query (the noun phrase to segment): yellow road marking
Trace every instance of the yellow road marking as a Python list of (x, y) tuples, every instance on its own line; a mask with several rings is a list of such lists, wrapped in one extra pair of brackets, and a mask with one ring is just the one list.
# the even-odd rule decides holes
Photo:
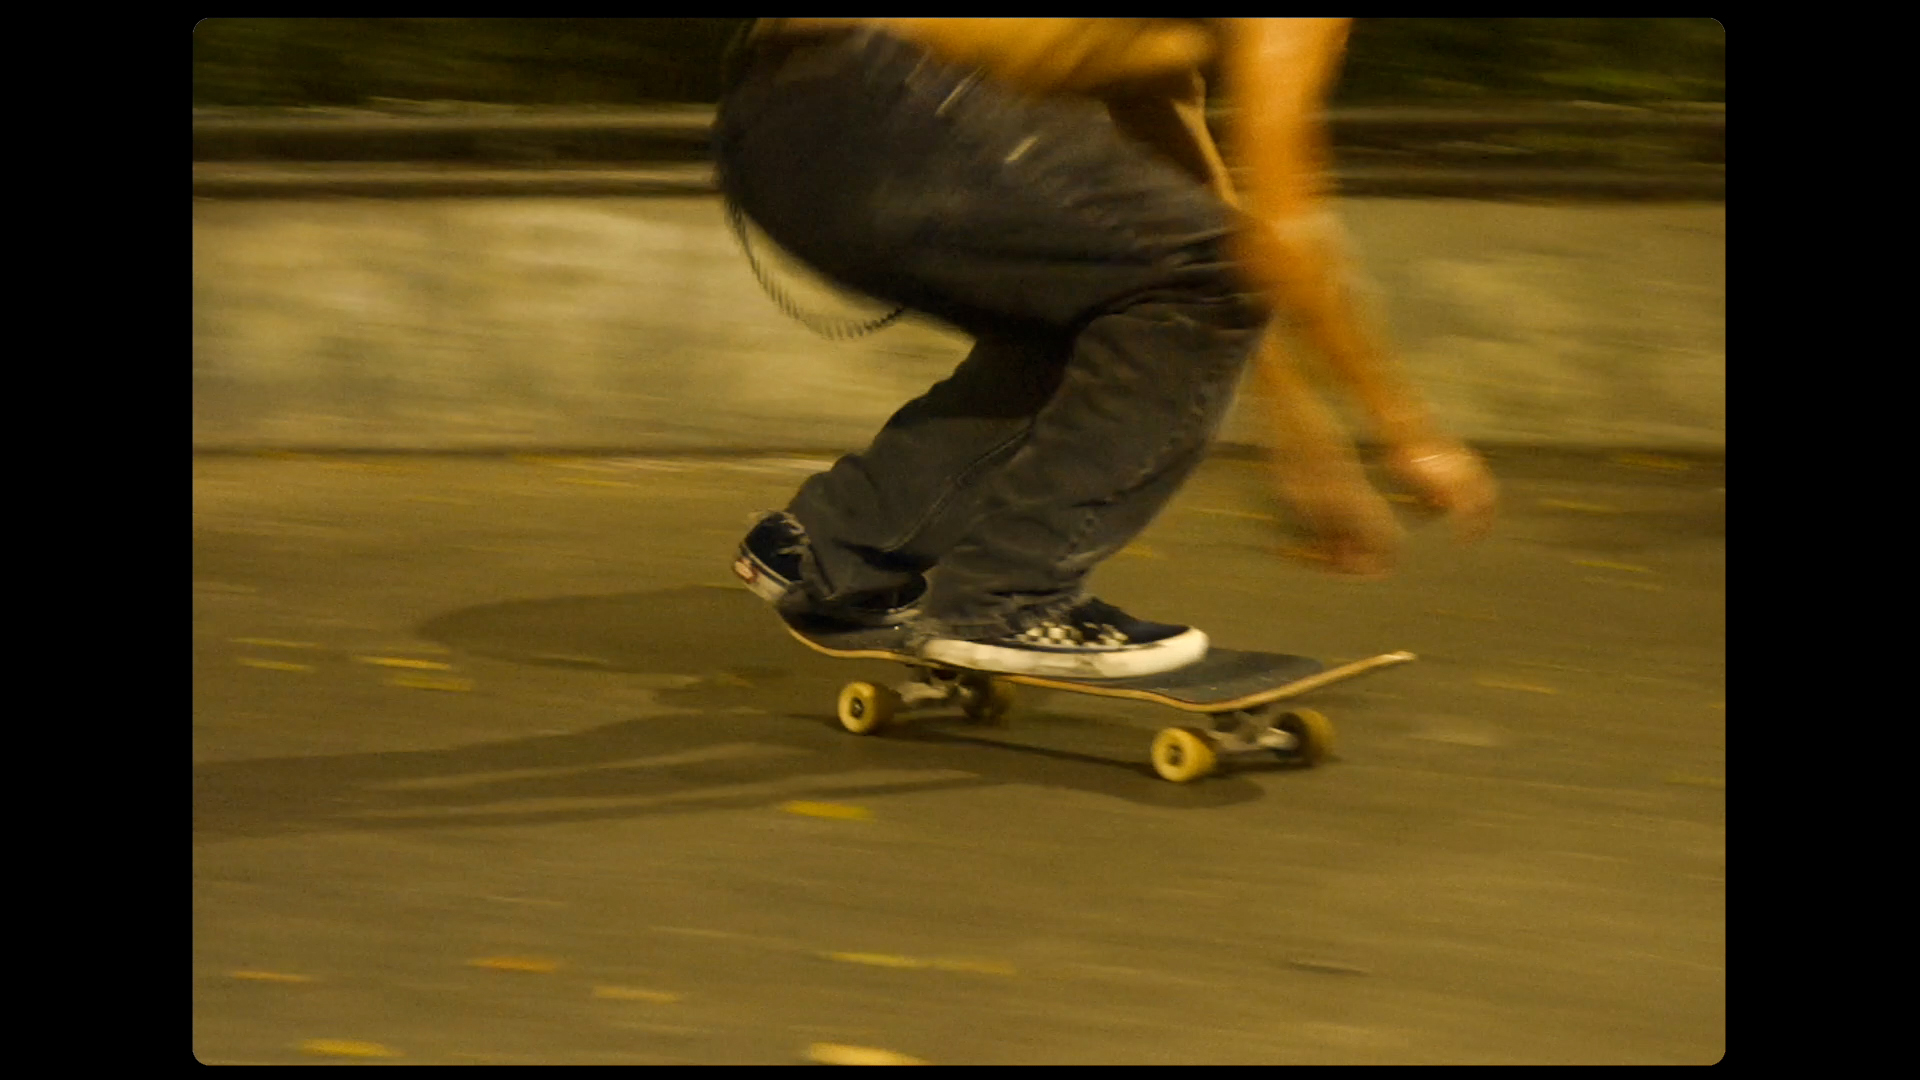
[(594, 986), (592, 996), (597, 999), (629, 1001), (640, 1001), (659, 1004), (670, 1004), (680, 1001), (680, 995), (676, 994), (618, 986)]
[(920, 958), (900, 955), (847, 952), (829, 952), (821, 954), (827, 959), (866, 966), (913, 970), (936, 970), (961, 973), (1012, 976), (1018, 973), (1013, 966), (1002, 962), (943, 958)]
[(489, 970), (538, 973), (551, 973), (557, 970), (560, 965), (558, 961), (546, 958), (501, 956), (476, 959), (470, 962), (471, 966)]
[(883, 954), (836, 952), (824, 953), (826, 958), (840, 962), (879, 967), (917, 969), (929, 967), (929, 962), (911, 957)]
[(242, 637), (229, 639), (230, 643), (245, 645), (274, 648), (309, 649), (318, 647), (317, 643), (265, 638)]
[(304, 983), (314, 981), (309, 977), (304, 975), (248, 970), (236, 970), (229, 973), (232, 978), (250, 981), (289, 983)]
[(397, 1052), (379, 1043), (345, 1040), (318, 1039), (308, 1040), (301, 1044), (301, 1049), (310, 1054), (339, 1057), (378, 1058), (402, 1056)]
[(396, 657), (363, 655), (354, 657), (357, 661), (377, 666), (396, 668), (443, 671), (452, 670), (451, 665), (441, 662)]
[(926, 1061), (885, 1049), (826, 1043), (814, 1043), (809, 1046), (806, 1056), (809, 1060), (819, 1064), (852, 1066), (857, 1065), (928, 1065)]
[(779, 808), (783, 811), (804, 816), (846, 820), (866, 820), (871, 818), (871, 812), (865, 808), (851, 805), (802, 801), (790, 801), (781, 804)]
[(1596, 514), (1618, 514), (1622, 512), (1619, 508), (1609, 505), (1557, 499), (1539, 499), (1538, 504), (1541, 508), (1565, 510)]
[(1592, 568), (1616, 570), (1626, 572), (1649, 574), (1653, 573), (1653, 569), (1640, 565), (1602, 560), (1572, 559), (1573, 565)]
[(263, 660), (251, 658), (239, 658), (238, 662), (244, 666), (267, 670), (295, 672), (310, 672), (315, 669), (309, 665), (279, 661)]

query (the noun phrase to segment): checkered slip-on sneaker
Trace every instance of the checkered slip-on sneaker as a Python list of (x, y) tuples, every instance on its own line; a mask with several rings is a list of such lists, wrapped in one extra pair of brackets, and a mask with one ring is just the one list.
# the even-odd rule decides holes
[(1077, 678), (1124, 678), (1156, 674), (1187, 666), (1205, 657), (1210, 642), (1206, 634), (1196, 628), (1140, 620), (1098, 599), (1089, 599), (1064, 612), (1026, 622), (1019, 631), (978, 641), (936, 636), (923, 641), (919, 650), (925, 658), (973, 670)]

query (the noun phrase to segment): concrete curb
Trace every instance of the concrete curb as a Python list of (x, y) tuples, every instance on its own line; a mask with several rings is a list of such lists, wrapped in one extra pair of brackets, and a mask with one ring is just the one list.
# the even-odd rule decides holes
[(197, 198), (241, 199), (350, 198), (527, 198), (552, 197), (712, 196), (717, 190), (711, 164), (554, 169), (422, 164), (220, 164), (194, 164), (193, 195)]
[[(194, 199), (193, 443), (199, 447), (481, 450), (565, 446), (649, 453), (792, 445), (835, 450), (862, 444), (897, 407), (949, 373), (971, 343), (951, 327), (912, 318), (872, 337), (832, 344), (812, 336), (765, 296), (711, 193), (623, 198), (296, 198), (285, 188), (280, 199)], [(1341, 208), (1405, 367), (1447, 425), (1470, 442), (1683, 449), (1725, 446), (1725, 206), (1521, 204), (1513, 201), (1345, 199)], [(754, 246), (798, 308), (831, 322), (862, 322), (885, 309), (835, 290), (767, 243)], [(1244, 393), (1219, 435), (1224, 443), (1265, 442), (1259, 406)], [(670, 187), (689, 175), (649, 172), (644, 179)]]

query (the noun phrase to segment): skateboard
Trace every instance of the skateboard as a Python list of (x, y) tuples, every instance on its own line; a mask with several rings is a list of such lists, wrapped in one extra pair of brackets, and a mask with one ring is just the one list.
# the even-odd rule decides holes
[(1329, 668), (1312, 658), (1276, 653), (1214, 649), (1194, 665), (1154, 675), (1105, 679), (1013, 674), (960, 669), (906, 652), (904, 635), (898, 628), (848, 628), (800, 619), (788, 619), (787, 631), (810, 649), (832, 657), (888, 660), (907, 666), (911, 678), (892, 686), (850, 681), (839, 693), (836, 714), (842, 728), (855, 735), (875, 734), (904, 716), (957, 706), (966, 720), (981, 724), (1002, 724), (1014, 703), (1014, 686), (1149, 702), (1196, 716), (1201, 722), (1159, 730), (1151, 746), (1151, 765), (1160, 778), (1177, 783), (1192, 782), (1218, 771), (1224, 764), (1251, 756), (1270, 757), (1311, 767), (1325, 759), (1333, 749), (1334, 728), (1320, 712), (1283, 704), (1318, 689), (1416, 659), (1408, 652), (1387, 653)]

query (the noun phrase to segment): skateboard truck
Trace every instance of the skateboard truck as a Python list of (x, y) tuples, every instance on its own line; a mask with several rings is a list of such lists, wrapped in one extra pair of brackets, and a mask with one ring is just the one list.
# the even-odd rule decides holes
[[(954, 704), (959, 704), (968, 719), (977, 723), (995, 722), (1002, 718), (1012, 703), (1012, 688), (985, 673), (914, 665), (914, 678), (891, 688), (892, 702), (886, 718)], [(842, 693), (842, 723), (846, 723), (844, 707), (848, 698)], [(849, 689), (870, 684), (853, 684)]]
[[(1273, 754), (1286, 761), (1313, 766), (1331, 754), (1334, 740), (1332, 723), (1315, 710), (1269, 704), (1211, 715), (1211, 727), (1177, 727), (1161, 730), (1152, 745), (1152, 765), (1157, 776), (1183, 784), (1216, 772), (1223, 757)], [(1001, 722), (1014, 703), (1014, 684), (987, 673), (913, 665), (914, 678), (892, 686), (857, 681), (846, 685), (840, 694), (836, 716), (848, 732), (863, 735), (874, 733), (900, 717), (958, 704), (967, 720), (980, 725)]]

